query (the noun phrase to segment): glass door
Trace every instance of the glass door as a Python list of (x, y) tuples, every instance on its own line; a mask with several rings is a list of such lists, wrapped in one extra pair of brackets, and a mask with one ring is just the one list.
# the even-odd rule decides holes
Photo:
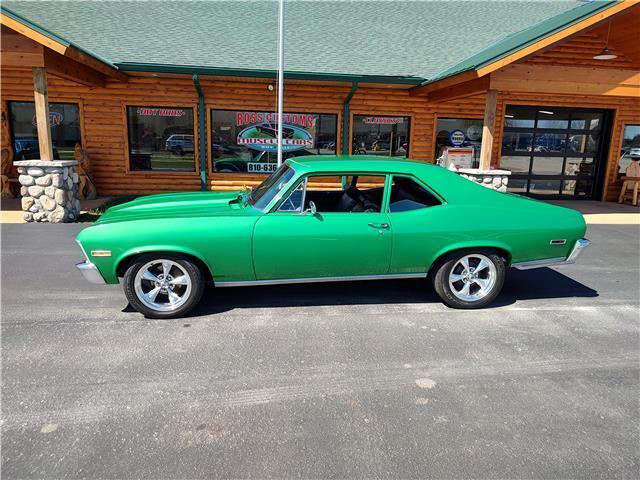
[(509, 182), (509, 191), (539, 197), (593, 198), (599, 185), (599, 175), (602, 162), (605, 158), (604, 147), (608, 143), (607, 112), (603, 110), (569, 109), (554, 107), (538, 107), (508, 106), (505, 115), (505, 124), (502, 142), (501, 168), (512, 172)]

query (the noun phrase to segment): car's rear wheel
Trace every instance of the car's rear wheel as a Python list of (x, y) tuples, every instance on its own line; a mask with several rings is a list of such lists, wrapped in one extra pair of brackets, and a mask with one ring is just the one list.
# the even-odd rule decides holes
[(481, 308), (493, 301), (503, 288), (506, 268), (504, 259), (494, 251), (488, 250), (454, 252), (445, 258), (438, 268), (433, 278), (434, 288), (445, 304), (453, 308), (466, 309)]
[(134, 309), (150, 318), (171, 318), (183, 316), (195, 307), (202, 297), (205, 281), (199, 266), (184, 256), (173, 254), (148, 254), (139, 257), (129, 266), (124, 277), (124, 288), (127, 298)]

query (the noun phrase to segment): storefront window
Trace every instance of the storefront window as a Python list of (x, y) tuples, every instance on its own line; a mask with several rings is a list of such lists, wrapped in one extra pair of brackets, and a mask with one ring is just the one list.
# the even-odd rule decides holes
[(380, 116), (354, 115), (353, 120), (352, 153), (366, 155), (400, 156), (404, 157), (408, 156), (409, 148), (409, 140), (410, 118), (406, 117)]
[[(79, 106), (75, 104), (59, 103), (49, 103), (49, 111), (54, 159), (59, 160), (74, 160), (74, 148), (76, 143), (81, 143)], [(20, 160), (33, 159), (39, 159), (39, 147), (35, 114), (34, 102), (9, 102), (10, 124), (13, 140), (15, 158)]]
[(618, 164), (618, 172), (620, 176), (625, 175), (627, 170), (631, 164), (632, 158), (640, 160), (640, 125), (626, 125), (623, 132), (623, 139), (621, 151)]
[(541, 196), (570, 196), (590, 198), (594, 193), (597, 164), (602, 143), (602, 124), (606, 114), (602, 111), (594, 111), (553, 107), (506, 106), (500, 168), (513, 172), (509, 180), (509, 192), (524, 193)]
[(127, 106), (127, 115), (130, 170), (135, 171), (180, 171), (191, 172), (195, 171), (194, 112), (192, 108)]
[(477, 166), (479, 162), (480, 150), (482, 138), (483, 119), (438, 118), (435, 155), (436, 160), (441, 159), (446, 153), (448, 148), (456, 148), (461, 147), (473, 149), (472, 158), (472, 166)]
[[(271, 173), (277, 169), (277, 114), (272, 112), (211, 110), (211, 148), (214, 171), (224, 173)], [(337, 124), (337, 115), (329, 114), (299, 113), (284, 113), (283, 118), (283, 159), (307, 155), (336, 154)]]

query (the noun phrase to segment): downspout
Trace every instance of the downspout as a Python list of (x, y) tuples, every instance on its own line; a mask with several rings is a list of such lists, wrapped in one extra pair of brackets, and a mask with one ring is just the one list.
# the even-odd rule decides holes
[(195, 72), (192, 76), (193, 82), (198, 95), (198, 108), (199, 150), (200, 170), (201, 190), (206, 192), (207, 188), (206, 180), (207, 172), (206, 145), (205, 118), (205, 99), (199, 80), (199, 75)]
[(350, 113), (350, 102), (355, 93), (358, 88), (358, 82), (353, 82), (351, 89), (348, 94), (343, 103), (343, 112), (342, 141), (342, 154), (347, 155), (349, 154), (349, 135)]

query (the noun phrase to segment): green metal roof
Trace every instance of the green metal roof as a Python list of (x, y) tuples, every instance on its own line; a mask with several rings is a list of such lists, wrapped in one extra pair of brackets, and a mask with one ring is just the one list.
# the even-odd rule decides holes
[[(559, 29), (607, 6), (613, 2), (586, 2), (576, 0), (418, 1), (353, 0), (322, 1), (286, 0), (285, 69), (289, 78), (319, 78), (337, 80), (417, 84), (474, 67), (482, 60), (502, 55), (504, 48), (515, 48), (543, 35), (550, 29)], [(274, 76), (277, 62), (277, 2), (271, 0), (147, 1), (46, 1), (2, 0), (2, 11), (26, 22), (46, 35), (55, 37), (125, 71), (183, 72), (222, 75)]]
[(584, 3), (577, 7), (550, 18), (509, 36), (492, 44), (428, 79), (425, 84), (431, 83), (466, 71), (475, 70), (494, 62), (568, 27), (603, 10), (618, 2), (614, 1), (593, 1)]
[(8, 9), (2, 4), (0, 7), (0, 11), (5, 15), (34, 30), (56, 42), (66, 47), (73, 47), (80, 51), (81, 51), (105, 64), (117, 69), (117, 67), (108, 60), (95, 53), (69, 41), (33, 22), (28, 19), (23, 17)]

